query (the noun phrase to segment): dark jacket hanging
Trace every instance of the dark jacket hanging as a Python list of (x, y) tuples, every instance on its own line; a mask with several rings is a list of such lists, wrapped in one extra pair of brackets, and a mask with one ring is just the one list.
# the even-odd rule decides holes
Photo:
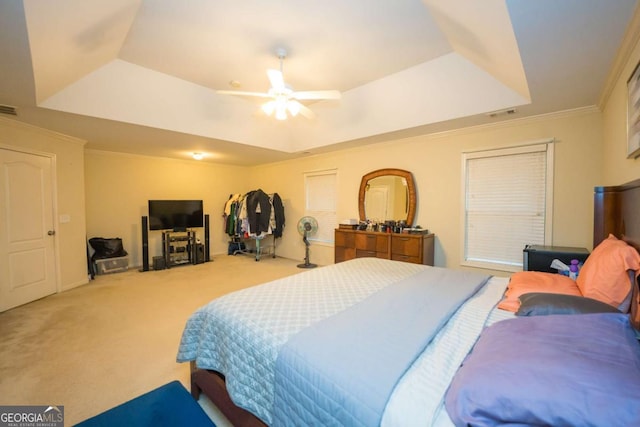
[(274, 193), (272, 202), (274, 211), (275, 223), (276, 225), (273, 231), (274, 238), (278, 238), (282, 237), (283, 229), (285, 224), (285, 220), (284, 207), (281, 199), (278, 193)]
[(271, 212), (271, 204), (268, 195), (260, 189), (247, 193), (246, 201), (247, 215), (251, 232), (257, 235), (263, 232), (268, 232)]

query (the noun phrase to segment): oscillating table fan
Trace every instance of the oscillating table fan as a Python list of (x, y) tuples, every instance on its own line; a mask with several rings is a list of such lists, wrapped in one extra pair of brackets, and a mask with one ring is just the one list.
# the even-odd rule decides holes
[(310, 243), (308, 237), (312, 236), (316, 234), (318, 229), (318, 224), (316, 219), (312, 217), (308, 216), (304, 216), (298, 221), (297, 225), (297, 229), (299, 233), (303, 236), (303, 241), (305, 244), (305, 256), (304, 263), (296, 266), (302, 268), (314, 268), (318, 265), (310, 263), (309, 254), (309, 249)]

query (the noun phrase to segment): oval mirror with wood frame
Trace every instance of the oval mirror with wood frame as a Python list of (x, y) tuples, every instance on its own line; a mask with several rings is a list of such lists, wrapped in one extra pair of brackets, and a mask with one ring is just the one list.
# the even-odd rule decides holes
[(359, 215), (361, 221), (371, 220), (378, 222), (389, 220), (399, 221), (404, 220), (409, 228), (413, 226), (416, 207), (416, 192), (415, 183), (411, 172), (399, 169), (380, 169), (369, 173), (362, 177), (359, 192)]

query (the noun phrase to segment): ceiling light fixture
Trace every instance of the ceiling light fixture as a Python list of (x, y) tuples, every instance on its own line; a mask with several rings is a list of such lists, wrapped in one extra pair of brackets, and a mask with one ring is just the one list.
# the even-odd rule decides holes
[[(283, 62), (287, 54), (285, 48), (278, 48), (276, 53), (280, 63), (280, 70), (268, 69), (267, 73), (271, 86), (267, 93), (240, 91), (217, 90), (217, 93), (241, 96), (248, 96), (264, 98), (272, 98), (261, 106), (264, 113), (268, 116), (274, 116), (278, 120), (286, 120), (289, 116), (294, 117), (300, 114), (310, 119), (315, 117), (315, 114), (305, 105), (299, 102), (309, 100), (337, 100), (341, 98), (341, 93), (337, 90), (294, 91), (289, 85), (285, 83), (283, 76)], [(234, 81), (231, 81), (229, 85), (234, 86)]]
[(273, 115), (275, 111), (275, 118), (278, 120), (287, 120), (287, 110), (294, 118), (300, 111), (302, 106), (297, 100), (292, 99), (293, 91), (289, 86), (284, 83), (282, 76), (283, 61), (286, 56), (286, 51), (282, 50), (278, 50), (278, 57), (280, 61), (280, 76), (276, 78), (277, 82), (273, 85), (267, 93), (275, 99), (266, 102), (262, 106), (262, 110), (269, 116)]
[(276, 94), (274, 100), (269, 101), (262, 105), (263, 112), (269, 116), (273, 115), (275, 111), (275, 118), (278, 120), (287, 120), (287, 110), (292, 117), (297, 116), (301, 109), (301, 104), (296, 101), (291, 101), (286, 94)]
[(194, 152), (192, 155), (192, 157), (196, 160), (202, 160), (204, 157), (203, 153), (198, 152)]

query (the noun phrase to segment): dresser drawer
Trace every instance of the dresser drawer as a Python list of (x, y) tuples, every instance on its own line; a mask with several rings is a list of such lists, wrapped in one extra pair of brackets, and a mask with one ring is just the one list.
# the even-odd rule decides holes
[(335, 254), (335, 263), (341, 262), (352, 259), (356, 257), (356, 253), (355, 248), (343, 247), (336, 246), (334, 256)]
[(393, 255), (404, 255), (406, 256), (420, 258), (421, 254), (421, 250), (423, 242), (422, 236), (415, 237), (411, 236), (393, 235), (391, 243), (391, 247), (392, 259), (396, 259)]
[(387, 252), (380, 252), (361, 249), (356, 249), (356, 258), (370, 257), (374, 257), (379, 258), (388, 259), (388, 255)]
[(411, 256), (403, 254), (393, 253), (391, 255), (391, 259), (396, 261), (400, 261), (419, 264), (422, 264), (422, 259), (418, 256)]
[(341, 262), (355, 258), (355, 235), (353, 231), (340, 230), (336, 229), (335, 232), (335, 238), (334, 261), (336, 263)]
[(355, 246), (357, 250), (363, 250), (377, 252), (388, 252), (389, 239), (389, 235), (382, 233), (360, 233), (355, 235)]
[(335, 247), (355, 247), (355, 234), (352, 232), (339, 230), (335, 230)]

